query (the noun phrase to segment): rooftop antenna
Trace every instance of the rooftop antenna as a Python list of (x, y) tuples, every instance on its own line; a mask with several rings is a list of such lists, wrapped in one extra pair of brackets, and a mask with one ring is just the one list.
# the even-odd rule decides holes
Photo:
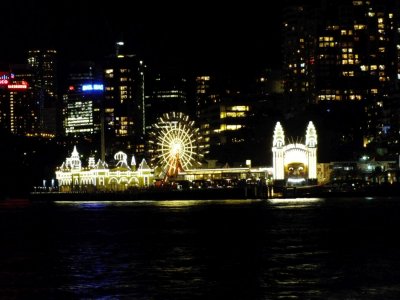
[(119, 41), (117, 42), (116, 43), (116, 55), (117, 57), (120, 53), (121, 46), (122, 47), (124, 46), (124, 42), (123, 41)]

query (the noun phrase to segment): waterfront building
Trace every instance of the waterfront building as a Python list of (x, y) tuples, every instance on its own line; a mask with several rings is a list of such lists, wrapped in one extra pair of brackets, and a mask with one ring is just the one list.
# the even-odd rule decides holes
[(154, 184), (154, 172), (143, 159), (137, 167), (135, 157), (131, 157), (129, 164), (127, 153), (119, 152), (114, 155), (115, 165), (109, 167), (107, 163), (101, 160), (95, 161), (94, 157), (89, 158), (87, 166), (82, 166), (82, 162), (76, 147), (74, 147), (73, 152), (59, 168), (56, 172), (56, 176), (60, 192), (69, 192), (120, 191), (125, 191), (136, 188), (141, 188), (150, 186)]
[(295, 142), (286, 144), (285, 135), (282, 125), (278, 121), (275, 127), (273, 139), (273, 146), (272, 150), (273, 154), (273, 176), (276, 183), (280, 182), (284, 184), (295, 185), (309, 183), (316, 183), (317, 179), (317, 134), (314, 124), (310, 121), (306, 130), (305, 143), (299, 143)]

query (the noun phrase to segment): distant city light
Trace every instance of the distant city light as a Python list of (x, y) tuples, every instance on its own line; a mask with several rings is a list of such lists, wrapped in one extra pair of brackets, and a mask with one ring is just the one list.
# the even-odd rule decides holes
[(124, 45), (124, 42), (120, 41), (121, 42), (117, 42), (117, 45), (122, 46)]
[(10, 79), (13, 79), (14, 78), (14, 74), (6, 72), (0, 72), (0, 85), (6, 85), (10, 84)]
[(84, 84), (86, 85), (82, 85), (82, 91), (88, 92), (86, 91), (103, 91), (104, 89), (104, 85), (102, 84)]
[(74, 86), (70, 85), (72, 86), (69, 86), (69, 91), (74, 91), (75, 90)]

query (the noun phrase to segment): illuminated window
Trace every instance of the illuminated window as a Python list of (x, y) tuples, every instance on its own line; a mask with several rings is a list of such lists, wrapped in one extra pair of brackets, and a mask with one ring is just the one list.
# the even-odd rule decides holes
[(230, 108), (230, 110), (235, 111), (249, 111), (249, 106), (234, 106)]
[(343, 76), (348, 77), (353, 77), (354, 75), (354, 71), (343, 71), (342, 74)]
[(362, 30), (366, 28), (366, 25), (360, 24), (356, 25), (358, 24), (354, 25), (354, 29), (357, 30)]
[(105, 78), (113, 78), (114, 76), (113, 69), (106, 69), (105, 72)]
[(226, 128), (228, 130), (238, 130), (244, 126), (240, 125), (227, 125)]

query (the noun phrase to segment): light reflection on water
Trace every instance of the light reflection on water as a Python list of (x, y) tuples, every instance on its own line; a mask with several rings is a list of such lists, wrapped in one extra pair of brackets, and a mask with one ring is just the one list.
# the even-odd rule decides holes
[(276, 199), (267, 199), (268, 203), (283, 209), (292, 208), (298, 207), (296, 208), (312, 206), (321, 203), (325, 200), (322, 198), (286, 198), (280, 199), (282, 198)]
[(311, 199), (301, 199), (180, 201), (59, 202), (54, 205), (30, 205), (23, 208), (17, 206), (13, 209), (0, 207), (0, 226), (2, 230), (2, 245), (0, 249), (0, 296), (5, 299), (133, 299), (137, 300), (152, 299), (299, 299), (399, 299), (400, 248), (395, 238), (400, 227), (400, 201), (381, 199)]
[(136, 200), (128, 201), (130, 200), (118, 201), (54, 201), (57, 205), (74, 206), (94, 207), (117, 206), (140, 206), (144, 205), (151, 206), (160, 206), (173, 207), (186, 206), (209, 205), (240, 205), (252, 203), (256, 203), (266, 201), (261, 199), (225, 199), (221, 200)]

